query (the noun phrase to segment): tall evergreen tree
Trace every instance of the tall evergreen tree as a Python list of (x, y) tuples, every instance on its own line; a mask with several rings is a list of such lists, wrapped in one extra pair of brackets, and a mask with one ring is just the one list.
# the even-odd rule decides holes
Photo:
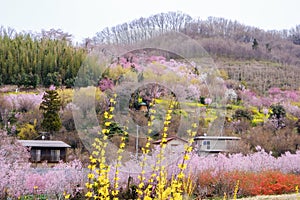
[(49, 90), (46, 91), (43, 97), (43, 100), (40, 106), (40, 109), (43, 113), (43, 120), (41, 124), (43, 128), (45, 131), (49, 131), (51, 135), (52, 135), (54, 131), (59, 131), (62, 125), (62, 123), (58, 113), (60, 109), (60, 98), (58, 93), (55, 89), (53, 85)]

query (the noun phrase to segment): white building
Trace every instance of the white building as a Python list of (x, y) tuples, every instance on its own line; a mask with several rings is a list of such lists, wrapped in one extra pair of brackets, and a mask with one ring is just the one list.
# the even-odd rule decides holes
[(237, 142), (241, 139), (240, 137), (222, 136), (198, 136), (194, 138), (195, 144), (195, 148), (196, 148), (199, 155), (199, 156), (203, 156), (211, 154), (217, 154), (223, 152), (227, 152), (232, 146), (237, 145)]

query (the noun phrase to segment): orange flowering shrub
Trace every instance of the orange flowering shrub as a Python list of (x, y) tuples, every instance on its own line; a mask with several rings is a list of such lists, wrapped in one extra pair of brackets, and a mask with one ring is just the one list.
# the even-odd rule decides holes
[(241, 186), (241, 190), (243, 193), (243, 195), (251, 195), (249, 196), (258, 195), (265, 195), (280, 194), (291, 193), (295, 191), (295, 186), (300, 184), (300, 175), (292, 174), (285, 174), (281, 172), (277, 171), (264, 171), (266, 172), (254, 173), (248, 173), (244, 176), (240, 177), (241, 183), (240, 188)]
[(197, 194), (203, 196), (223, 196), (224, 192), (229, 195), (233, 195), (236, 182), (239, 180), (239, 188), (237, 193), (238, 197), (245, 196), (268, 195), (279, 194), (283, 194), (295, 192), (295, 187), (300, 184), (300, 175), (296, 174), (285, 174), (281, 172), (277, 171), (248, 172), (238, 171), (226, 171), (215, 173), (212, 171), (201, 172), (198, 176), (197, 185), (198, 183)]

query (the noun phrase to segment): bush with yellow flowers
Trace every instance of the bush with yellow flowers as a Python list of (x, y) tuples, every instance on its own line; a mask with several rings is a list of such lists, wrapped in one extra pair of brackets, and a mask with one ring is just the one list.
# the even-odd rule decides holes
[[(191, 181), (187, 184), (185, 181), (190, 179), (185, 175), (185, 171), (187, 168), (187, 162), (190, 158), (190, 154), (192, 150), (193, 139), (190, 139), (184, 148), (181, 161), (177, 160), (177, 173), (171, 173), (168, 171), (167, 156), (165, 152), (168, 135), (168, 130), (170, 126), (173, 112), (178, 103), (176, 100), (170, 100), (167, 111), (165, 114), (161, 137), (158, 150), (154, 163), (149, 166), (147, 160), (151, 151), (150, 147), (152, 139), (150, 136), (155, 115), (150, 115), (148, 123), (148, 133), (146, 145), (142, 149), (142, 154), (139, 159), (140, 167), (137, 178), (138, 182), (131, 195), (138, 199), (183, 199), (184, 195), (189, 195), (193, 185)], [(110, 99), (110, 106), (108, 110), (104, 112), (104, 126), (99, 134), (99, 137), (96, 137), (93, 144), (93, 150), (90, 156), (89, 172), (87, 176), (89, 181), (86, 184), (87, 191), (85, 195), (86, 199), (122, 199), (124, 194), (120, 193), (120, 173), (121, 175), (120, 169), (122, 166), (122, 154), (126, 145), (125, 141), (128, 136), (128, 132), (125, 129), (121, 138), (121, 142), (116, 153), (117, 154), (117, 158), (113, 166), (109, 165), (106, 159), (106, 151), (108, 143), (108, 137), (110, 133), (109, 127), (114, 119), (113, 111), (116, 104), (116, 95), (113, 96), (115, 97)], [(196, 135), (197, 124), (192, 124), (191, 129), (187, 130), (187, 134), (192, 138)], [(150, 114), (156, 112), (155, 110), (151, 110)], [(129, 184), (127, 189), (130, 189)], [(153, 100), (152, 105), (155, 100)]]

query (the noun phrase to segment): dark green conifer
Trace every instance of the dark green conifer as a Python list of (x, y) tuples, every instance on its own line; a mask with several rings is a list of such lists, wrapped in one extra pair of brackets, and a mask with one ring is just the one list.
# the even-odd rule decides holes
[(55, 131), (59, 131), (62, 125), (62, 124), (61, 120), (59, 116), (60, 104), (60, 98), (57, 92), (54, 88), (55, 87), (50, 87), (50, 89), (46, 91), (43, 97), (43, 100), (40, 106), (40, 109), (43, 113), (43, 120), (41, 124), (42, 128), (46, 131), (49, 131), (51, 135)]

